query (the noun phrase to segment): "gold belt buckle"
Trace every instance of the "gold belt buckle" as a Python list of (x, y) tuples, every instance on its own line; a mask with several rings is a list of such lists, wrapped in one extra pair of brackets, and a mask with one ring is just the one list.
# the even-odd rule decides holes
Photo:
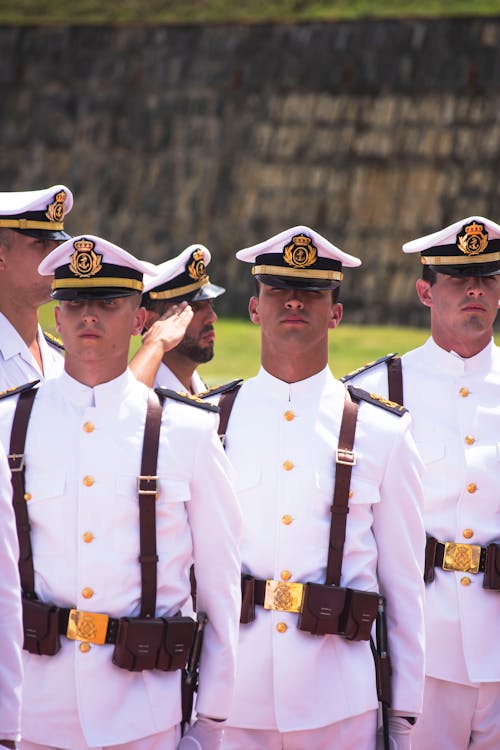
[(479, 545), (473, 545), (458, 543), (446, 542), (445, 545), (444, 557), (442, 566), (444, 570), (451, 570), (472, 573), (478, 573), (479, 571), (481, 548)]
[(75, 609), (70, 609), (67, 629), (66, 634), (67, 639), (89, 642), (97, 645), (101, 645), (105, 644), (106, 635), (109, 619), (108, 615), (100, 613), (82, 611)]
[(266, 587), (264, 603), (264, 609), (284, 611), (298, 613), (301, 611), (303, 592), (303, 584), (295, 582), (286, 582), (267, 579), (266, 582)]

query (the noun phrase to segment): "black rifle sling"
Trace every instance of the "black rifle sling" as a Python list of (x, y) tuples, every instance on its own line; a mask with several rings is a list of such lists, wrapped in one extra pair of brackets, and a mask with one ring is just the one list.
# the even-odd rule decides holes
[(403, 405), (403, 383), (401, 358), (398, 356), (392, 356), (386, 363), (388, 374), (388, 399), (398, 404)]
[(340, 585), (342, 563), (345, 540), (350, 486), (352, 468), (355, 463), (355, 458), (353, 450), (358, 410), (358, 404), (352, 400), (350, 393), (346, 388), (343, 413), (339, 435), (336, 457), (336, 467), (333, 503), (331, 510), (332, 516), (330, 528), (330, 536), (326, 578), (326, 585)]
[(154, 391), (149, 390), (141, 464), (141, 474), (138, 480), (139, 512), (140, 516), (140, 553), (139, 560), (141, 567), (141, 616), (154, 618), (156, 610), (157, 578), (157, 564), (158, 560), (156, 544), (156, 502), (158, 495), (158, 488), (157, 465), (163, 406)]
[(22, 591), (25, 596), (31, 599), (37, 599), (34, 587), (34, 570), (32, 549), (30, 535), (30, 527), (25, 490), (25, 458), (24, 454), (27, 431), (30, 415), (37, 392), (36, 388), (20, 393), (16, 407), (12, 425), (8, 460), (11, 471), (11, 480), (13, 491), (13, 502), (19, 545), (19, 569)]

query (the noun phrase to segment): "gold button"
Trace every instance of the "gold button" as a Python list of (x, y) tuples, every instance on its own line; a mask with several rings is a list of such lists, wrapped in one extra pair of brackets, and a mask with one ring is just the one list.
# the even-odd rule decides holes
[(290, 421), (294, 420), (295, 416), (294, 412), (290, 410), (288, 410), (284, 412), (284, 416), (285, 420)]
[(32, 494), (28, 492), (27, 491), (24, 495), (24, 500), (26, 501), (30, 501), (32, 498)]
[(469, 389), (465, 387), (461, 387), (459, 391), (459, 395), (464, 398), (467, 397), (470, 393)]
[(286, 471), (291, 471), (294, 467), (294, 466), (293, 462), (287, 460), (283, 462), (283, 469)]
[(281, 573), (280, 575), (282, 580), (285, 581), (289, 581), (292, 576), (291, 572), (290, 571), (285, 569), (286, 570), (281, 571)]
[(349, 490), (348, 497), (350, 500), (353, 496), (353, 491), (351, 490)]
[(277, 623), (276, 628), (277, 632), (281, 633), (285, 633), (287, 631), (287, 627), (286, 623), (282, 622), (278, 622), (280, 623)]
[(470, 495), (471, 494), (475, 493), (477, 489), (477, 485), (475, 483), (471, 483), (467, 485), (467, 491)]
[(94, 478), (92, 477), (93, 476), (87, 475), (83, 478), (83, 484), (87, 487), (91, 487), (94, 483)]
[(88, 531), (83, 534), (82, 538), (85, 543), (89, 543), (93, 541), (94, 537), (93, 533)]
[(463, 537), (467, 539), (469, 539), (473, 537), (473, 530), (471, 529), (464, 529), (463, 533)]
[(82, 642), (79, 646), (79, 650), (83, 653), (88, 653), (91, 649), (91, 648), (90, 644), (86, 642)]
[(471, 583), (471, 579), (468, 577), (465, 576), (460, 579), (460, 583), (464, 586), (469, 586)]
[(284, 525), (290, 525), (293, 521), (293, 517), (290, 515), (288, 514), (284, 514), (286, 515), (283, 515), (281, 520)]
[(89, 599), (93, 597), (94, 593), (93, 589), (89, 587), (87, 587), (82, 590), (82, 596), (87, 599)]
[(475, 441), (475, 440), (474, 436), (470, 435), (466, 435), (465, 439), (465, 443), (468, 445), (473, 445)]
[(84, 423), (83, 428), (85, 432), (89, 433), (93, 432), (95, 428), (93, 423), (88, 421)]

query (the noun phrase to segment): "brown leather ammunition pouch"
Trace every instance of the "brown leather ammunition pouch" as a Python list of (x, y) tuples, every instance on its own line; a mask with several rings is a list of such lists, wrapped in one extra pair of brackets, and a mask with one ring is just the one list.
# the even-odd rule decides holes
[(317, 635), (336, 634), (344, 637), (349, 640), (369, 640), (373, 624), (377, 614), (379, 596), (378, 593), (320, 584), (307, 583), (304, 587), (303, 600), (298, 622), (298, 629)]
[(22, 597), (23, 616), (24, 638), (23, 648), (31, 653), (39, 655), (53, 656), (60, 650), (59, 619), (59, 609), (54, 605), (46, 603), (39, 600)]
[(371, 635), (372, 627), (377, 615), (379, 597), (379, 593), (347, 588), (346, 606), (343, 614), (342, 629), (342, 634), (346, 639), (356, 641), (365, 640), (369, 640)]
[(500, 543), (490, 543), (486, 549), (486, 555), (484, 576), (483, 583), (483, 588), (490, 590), (500, 591)]
[(185, 667), (194, 636), (195, 623), (191, 618), (183, 617), (159, 618), (135, 617), (125, 617), (120, 619), (115, 647), (113, 653), (112, 660), (115, 665), (121, 668), (136, 672), (158, 668), (165, 671), (174, 671)]

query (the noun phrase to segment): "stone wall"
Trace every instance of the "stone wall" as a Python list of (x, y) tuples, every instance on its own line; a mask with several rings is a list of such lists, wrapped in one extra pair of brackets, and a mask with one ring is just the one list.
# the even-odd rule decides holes
[(157, 262), (198, 241), (212, 250), (211, 278), (228, 287), (222, 312), (244, 315), (250, 289), (249, 268), (233, 260), (234, 251), (301, 222), (314, 227), (345, 250), (363, 258), (363, 267), (349, 271), (344, 285), (345, 319), (350, 322), (425, 324), (427, 316), (414, 294), (414, 280), (419, 271), (418, 258), (402, 256), (401, 243), (475, 213), (500, 221), (500, 18), (484, 19), (389, 21), (270, 26), (0, 28), (0, 190), (33, 189), (63, 181), (75, 191), (76, 205), (67, 222), (69, 232), (98, 234)]

